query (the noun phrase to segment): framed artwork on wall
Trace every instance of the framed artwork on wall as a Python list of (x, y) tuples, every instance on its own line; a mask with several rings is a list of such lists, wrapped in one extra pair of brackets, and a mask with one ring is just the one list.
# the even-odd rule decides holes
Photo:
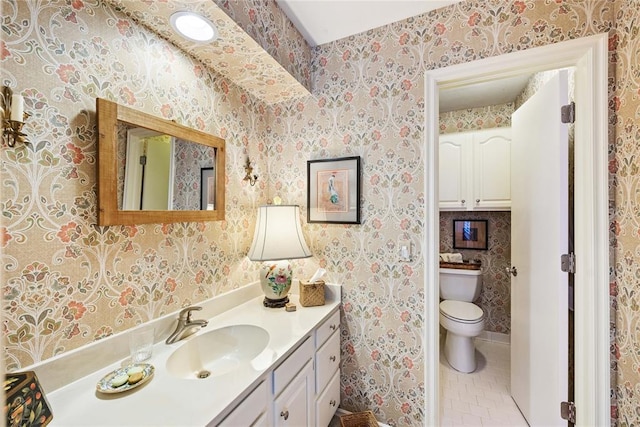
[(311, 160), (307, 162), (307, 222), (314, 223), (360, 224), (360, 167), (361, 161), (360, 156), (331, 159)]
[(453, 220), (453, 249), (465, 249), (488, 250), (488, 220)]
[(206, 167), (201, 169), (201, 183), (200, 190), (201, 194), (200, 207), (201, 210), (215, 210), (215, 175), (213, 167)]

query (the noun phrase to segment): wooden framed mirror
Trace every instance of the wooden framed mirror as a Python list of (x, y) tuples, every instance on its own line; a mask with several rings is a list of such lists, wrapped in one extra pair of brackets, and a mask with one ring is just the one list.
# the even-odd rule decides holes
[(96, 104), (98, 131), (98, 225), (109, 225), (215, 221), (224, 219), (225, 201), (225, 141), (221, 138), (102, 99), (97, 97)]

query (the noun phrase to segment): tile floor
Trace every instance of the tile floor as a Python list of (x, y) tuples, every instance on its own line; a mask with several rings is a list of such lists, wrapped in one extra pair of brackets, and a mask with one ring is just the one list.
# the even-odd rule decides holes
[(528, 425), (509, 394), (510, 382), (510, 349), (508, 344), (483, 340), (476, 340), (476, 353), (478, 365), (476, 371), (470, 374), (463, 374), (450, 367), (441, 352), (440, 358), (441, 426), (508, 426), (512, 427)]

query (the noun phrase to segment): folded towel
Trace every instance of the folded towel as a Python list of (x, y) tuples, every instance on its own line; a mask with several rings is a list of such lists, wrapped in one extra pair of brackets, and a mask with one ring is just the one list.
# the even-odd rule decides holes
[(463, 258), (461, 253), (440, 253), (440, 260), (446, 262), (462, 263), (463, 262)]

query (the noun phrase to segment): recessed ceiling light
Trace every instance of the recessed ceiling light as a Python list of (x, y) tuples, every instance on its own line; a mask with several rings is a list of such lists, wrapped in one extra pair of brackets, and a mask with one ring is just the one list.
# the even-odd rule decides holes
[(207, 19), (202, 16), (192, 12), (183, 11), (181, 12), (177, 12), (171, 15), (170, 22), (173, 28), (180, 34), (186, 38), (193, 41), (203, 43), (212, 41), (216, 39), (218, 35), (216, 27)]

